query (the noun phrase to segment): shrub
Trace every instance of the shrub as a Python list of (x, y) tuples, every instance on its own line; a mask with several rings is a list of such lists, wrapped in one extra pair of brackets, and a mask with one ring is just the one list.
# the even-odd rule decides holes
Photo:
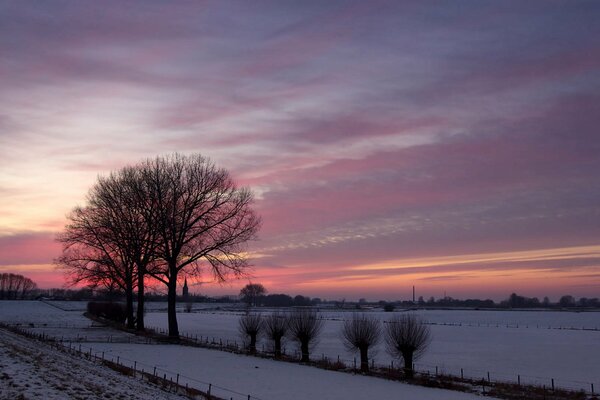
[(120, 323), (125, 323), (127, 317), (126, 313), (126, 309), (124, 304), (111, 302), (96, 302), (92, 301), (87, 303), (87, 311), (91, 314), (95, 316), (103, 318)]

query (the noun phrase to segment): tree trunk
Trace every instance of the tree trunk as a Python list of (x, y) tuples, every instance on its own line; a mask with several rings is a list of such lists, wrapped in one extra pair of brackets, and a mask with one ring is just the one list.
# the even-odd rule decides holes
[(131, 329), (135, 328), (134, 318), (133, 305), (133, 286), (132, 282), (127, 282), (125, 291), (126, 297), (126, 309), (127, 329)]
[(369, 371), (368, 358), (368, 347), (365, 346), (360, 348), (361, 366), (361, 371), (363, 372), (367, 372)]
[(275, 338), (274, 341), (275, 353), (275, 357), (277, 358), (281, 357), (281, 338)]
[(137, 286), (138, 290), (137, 297), (137, 307), (136, 326), (136, 330), (141, 331), (145, 331), (144, 318), (144, 304), (145, 300), (144, 295), (145, 297), (144, 286), (144, 269), (138, 266), (138, 275), (137, 279), (138, 281)]
[(302, 352), (301, 358), (301, 362), (309, 362), (309, 348), (308, 341), (304, 341), (302, 342), (301, 343), (301, 354)]
[(169, 277), (168, 288), (168, 317), (169, 337), (173, 339), (179, 339), (179, 335), (177, 319), (176, 313), (177, 279), (177, 271), (170, 268), (171, 272)]
[(406, 378), (411, 379), (412, 379), (414, 375), (413, 366), (413, 353), (412, 351), (408, 351), (403, 353), (404, 365), (404, 371)]
[(256, 351), (256, 343), (257, 339), (256, 334), (250, 334), (250, 342), (249, 349), (251, 353), (255, 353)]

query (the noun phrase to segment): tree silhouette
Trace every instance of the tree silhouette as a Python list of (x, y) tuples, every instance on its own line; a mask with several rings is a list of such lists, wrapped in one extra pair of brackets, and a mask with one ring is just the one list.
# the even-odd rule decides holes
[[(253, 197), (249, 189), (237, 187), (226, 170), (218, 168), (208, 159), (197, 154), (188, 156), (174, 154), (149, 160), (117, 171), (105, 178), (101, 177), (88, 194), (88, 206), (76, 208), (71, 214), (65, 231), (57, 239), (63, 243), (63, 254), (56, 262), (69, 272), (72, 281), (112, 287), (122, 287), (126, 294), (128, 304), (132, 302), (134, 286), (138, 287), (138, 328), (143, 330), (143, 309), (144, 277), (148, 274), (167, 286), (169, 337), (179, 338), (176, 313), (177, 285), (181, 271), (190, 276), (198, 276), (207, 267), (217, 281), (224, 281), (231, 275), (243, 276), (248, 264), (244, 244), (255, 237), (260, 225), (260, 219), (251, 208)], [(128, 306), (128, 321), (132, 321), (132, 307)]]
[(316, 311), (308, 309), (297, 309), (289, 316), (289, 334), (291, 339), (299, 343), (301, 352), (301, 362), (310, 362), (309, 354), (310, 346), (314, 344), (322, 330), (323, 326), (323, 321), (319, 319)]
[(263, 327), (263, 321), (260, 314), (247, 314), (240, 317), (239, 322), (239, 331), (242, 336), (247, 342), (247, 346), (248, 350), (252, 353), (256, 353), (256, 348), (257, 338), (261, 331)]
[(216, 281), (225, 281), (230, 274), (242, 276), (248, 264), (246, 255), (243, 251), (245, 243), (255, 237), (260, 225), (260, 219), (251, 208), (253, 197), (249, 189), (237, 187), (226, 170), (218, 168), (208, 159), (197, 154), (189, 156), (174, 154), (145, 161), (140, 167), (147, 202), (156, 205), (145, 212), (146, 218), (157, 231), (158, 237), (156, 256), (163, 262), (159, 268), (152, 271), (151, 275), (166, 285), (168, 290), (168, 315), (169, 337), (178, 338), (179, 334), (176, 313), (177, 284), (179, 274), (184, 268), (189, 276), (201, 275), (202, 267), (208, 267)]
[(361, 359), (361, 370), (365, 372), (369, 370), (368, 361), (368, 354), (369, 348), (373, 347), (379, 342), (381, 335), (381, 328), (379, 318), (365, 314), (354, 314), (351, 319), (345, 320), (342, 329), (342, 335), (346, 349), (349, 351), (359, 351)]
[(240, 290), (240, 296), (244, 302), (245, 302), (250, 306), (254, 306), (258, 305), (257, 302), (258, 298), (266, 293), (266, 289), (262, 284), (258, 283), (250, 283)]
[(281, 357), (282, 342), (289, 328), (289, 321), (288, 317), (284, 314), (280, 313), (272, 313), (274, 314), (267, 315), (264, 319), (263, 326), (264, 324), (264, 333), (267, 338), (273, 342), (274, 352), (276, 358)]
[(385, 336), (388, 352), (393, 357), (402, 359), (404, 363), (404, 370), (407, 378), (412, 378), (414, 374), (413, 367), (413, 362), (419, 358), (426, 350), (430, 343), (431, 339), (431, 335), (429, 327), (418, 317), (413, 315), (407, 314), (392, 318), (386, 325), (385, 332)]

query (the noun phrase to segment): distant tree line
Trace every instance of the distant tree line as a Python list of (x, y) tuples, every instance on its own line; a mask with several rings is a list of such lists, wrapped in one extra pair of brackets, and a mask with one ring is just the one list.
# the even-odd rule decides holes
[(546, 308), (550, 309), (565, 308), (600, 308), (600, 300), (597, 298), (592, 298), (582, 297), (578, 299), (570, 295), (564, 295), (556, 302), (551, 302), (548, 297), (544, 297), (541, 301), (536, 297), (530, 297), (522, 296), (512, 293), (508, 298), (499, 302), (495, 302), (490, 299), (483, 300), (477, 299), (457, 299), (450, 297), (445, 297), (437, 299), (431, 297), (426, 301), (422, 296), (414, 303), (410, 301), (386, 302), (381, 300), (378, 304), (383, 307), (387, 306), (391, 306), (392, 310), (397, 307), (403, 307), (408, 308), (416, 306), (428, 308), (446, 307), (453, 308), (459, 307), (472, 308), (508, 308), (512, 309), (527, 308)]
[(32, 280), (22, 275), (10, 273), (0, 273), (0, 300), (8, 300), (25, 299), (30, 297), (36, 288), (37, 286)]

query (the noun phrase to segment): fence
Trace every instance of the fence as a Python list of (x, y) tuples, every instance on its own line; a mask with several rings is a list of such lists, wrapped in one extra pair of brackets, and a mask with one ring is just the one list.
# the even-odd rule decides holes
[[(58, 349), (83, 358), (106, 365), (127, 375), (158, 384), (167, 390), (195, 396), (210, 400), (219, 400), (223, 399), (236, 400), (264, 400), (259, 397), (239, 392), (232, 389), (201, 380), (173, 371), (153, 365), (119, 356), (105, 357), (105, 352), (84, 346), (81, 342), (63, 341), (57, 338), (40, 333), (34, 333), (20, 325), (11, 325), (0, 322), (0, 327), (23, 336), (39, 340)], [(116, 343), (108, 340), (104, 343)]]
[[(580, 391), (586, 394), (594, 396), (598, 394), (598, 386), (591, 382), (561, 379), (523, 374), (508, 374), (501, 372), (443, 365), (441, 366), (419, 363), (415, 363), (413, 367), (416, 373), (430, 377), (445, 377), (476, 385), (489, 386), (501, 384), (508, 384), (522, 386), (533, 386), (550, 390)], [(234, 340), (220, 338), (213, 336), (193, 335), (180, 332), (181, 344), (245, 354), (248, 354), (243, 345)], [(42, 333), (36, 336), (43, 340), (64, 343), (120, 343), (153, 344), (165, 343), (150, 337), (129, 335), (125, 338), (109, 336), (102, 338), (89, 338), (79, 335), (75, 338), (66, 338), (51, 337)], [(349, 359), (338, 356), (333, 358), (323, 353), (319, 354), (311, 354), (311, 359), (319, 366), (329, 369), (343, 370), (357, 373), (360, 366), (360, 360), (356, 358)], [(393, 361), (389, 364), (377, 363), (375, 359), (371, 357), (369, 364), (374, 375), (379, 375), (383, 372), (386, 377), (401, 378), (401, 364), (397, 364)], [(288, 361), (299, 362), (301, 357), (300, 351), (295, 350), (289, 353), (285, 347), (282, 348), (283, 358)], [(257, 349), (254, 355), (265, 358), (273, 358), (275, 354), (263, 345), (262, 349)], [(152, 330), (160, 335), (167, 335), (168, 331), (162, 328), (150, 326), (146, 328)], [(216, 388), (220, 387), (186, 377), (191, 383), (204, 384)], [(164, 370), (173, 376), (178, 374)], [(22, 329), (26, 327), (16, 326)], [(125, 361), (124, 358), (117, 361)]]
[[(479, 382), (489, 386), (499, 384), (515, 384), (519, 386), (533, 386), (554, 391), (560, 389), (570, 391), (580, 391), (586, 394), (594, 396), (598, 394), (598, 386), (592, 382), (562, 379), (524, 374), (509, 374), (502, 372), (472, 368), (465, 368), (445, 365), (441, 366), (421, 363), (416, 363), (412, 366), (416, 373), (433, 377), (437, 376), (452, 378), (466, 382), (474, 383)], [(184, 333), (180, 333), (181, 338), (191, 343), (196, 346), (207, 348), (237, 352), (247, 354), (243, 346), (234, 340), (224, 339), (213, 336), (193, 335)], [(358, 371), (360, 367), (360, 360), (355, 357), (351, 359), (338, 356), (333, 358), (323, 353), (319, 354), (311, 354), (311, 359), (327, 368), (333, 368), (340, 370)], [(400, 371), (401, 364), (392, 362), (388, 364), (377, 363), (372, 357), (369, 362), (371, 368), (374, 372), (381, 371)], [(282, 351), (284, 357), (291, 361), (299, 362), (301, 357), (300, 351), (286, 352), (285, 346)], [(263, 345), (262, 349), (257, 349), (255, 356), (273, 358), (274, 352), (267, 350)], [(146, 327), (160, 334), (169, 334), (166, 329), (155, 327)]]

